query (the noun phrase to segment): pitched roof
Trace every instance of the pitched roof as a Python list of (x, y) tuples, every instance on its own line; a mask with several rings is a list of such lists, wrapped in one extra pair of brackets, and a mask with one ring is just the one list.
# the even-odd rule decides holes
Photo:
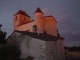
[(55, 18), (51, 15), (47, 16), (44, 17), (44, 18), (48, 17), (52, 17), (55, 21), (57, 24), (57, 20), (56, 22)]
[(58, 40), (58, 37), (47, 34), (40, 33), (38, 36), (38, 33), (29, 32), (25, 31), (20, 31), (16, 30), (6, 39), (9, 39), (11, 35), (15, 33), (16, 32), (29, 36), (33, 38), (39, 39), (45, 41), (54, 41)]
[(21, 10), (19, 10), (14, 16), (18, 14), (20, 14), (30, 17), (27, 13)]
[(34, 14), (38, 12), (43, 13), (44, 14), (39, 7), (38, 7)]
[(57, 41), (59, 39), (64, 40), (66, 38), (60, 37), (59, 37), (47, 34), (41, 33), (40, 32), (38, 36), (38, 33), (36, 33), (25, 31), (21, 31), (15, 30), (7, 39), (7, 40), (16, 32), (29, 36), (33, 38), (39, 39), (45, 41)]
[(19, 26), (24, 25), (28, 23), (35, 21), (33, 20), (32, 20), (28, 22), (23, 24), (17, 25)]

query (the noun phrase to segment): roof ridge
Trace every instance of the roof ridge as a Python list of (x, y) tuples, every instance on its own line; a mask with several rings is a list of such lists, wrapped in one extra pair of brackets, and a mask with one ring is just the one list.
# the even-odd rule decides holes
[(47, 16), (43, 16), (46, 17), (51, 17), (53, 15), (49, 15)]
[(44, 16), (44, 18), (49, 17), (51, 17), (57, 22), (53, 16), (54, 15), (47, 15), (49, 16)]

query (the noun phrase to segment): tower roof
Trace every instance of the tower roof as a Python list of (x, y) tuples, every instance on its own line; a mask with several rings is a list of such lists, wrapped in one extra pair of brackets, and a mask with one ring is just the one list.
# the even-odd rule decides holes
[(18, 14), (20, 14), (30, 17), (27, 13), (21, 10), (19, 10), (14, 16)]
[(38, 7), (34, 14), (38, 12), (43, 13), (44, 14), (39, 7)]

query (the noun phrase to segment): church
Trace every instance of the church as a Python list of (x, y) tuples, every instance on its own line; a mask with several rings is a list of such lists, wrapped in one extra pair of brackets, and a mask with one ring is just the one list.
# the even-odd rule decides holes
[(34, 20), (30, 20), (30, 16), (25, 12), (21, 10), (18, 11), (14, 16), (14, 30), (26, 31), (33, 32), (34, 32), (35, 28), (37, 28), (35, 32), (39, 32), (38, 31), (41, 33), (45, 32), (44, 31), (48, 34), (52, 35), (57, 36), (57, 22), (52, 15), (48, 16), (44, 16), (44, 13), (39, 9), (41, 8), (37, 8), (37, 9), (34, 13)]
[(57, 22), (53, 16), (52, 15), (48, 16), (44, 16), (44, 14), (39, 7), (38, 7), (36, 11), (34, 13), (34, 19), (32, 20), (30, 20), (30, 16), (25, 12), (21, 10), (20, 10), (15, 14), (14, 15), (14, 23), (13, 27), (14, 31), (8, 38), (7, 41), (8, 43), (12, 43), (15, 42), (13, 43), (18, 44), (21, 51), (21, 55), (20, 58), (23, 59), (27, 60), (26, 58), (29, 56), (31, 56), (35, 58), (32, 60), (65, 60), (64, 45), (64, 38), (60, 37), (59, 33), (58, 32), (57, 26)]

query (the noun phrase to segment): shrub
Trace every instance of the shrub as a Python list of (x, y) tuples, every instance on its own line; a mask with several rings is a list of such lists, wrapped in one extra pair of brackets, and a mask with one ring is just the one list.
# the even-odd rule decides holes
[(16, 45), (12, 44), (0, 44), (0, 60), (17, 60), (18, 59), (20, 55), (20, 51), (17, 47)]

